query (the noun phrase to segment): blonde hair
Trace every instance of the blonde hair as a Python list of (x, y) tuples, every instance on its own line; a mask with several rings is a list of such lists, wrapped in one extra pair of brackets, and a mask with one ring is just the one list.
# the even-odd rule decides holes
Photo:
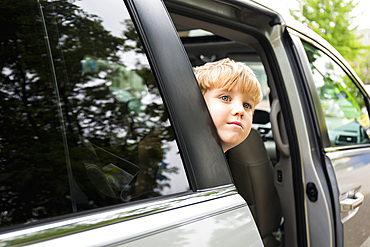
[(239, 92), (249, 94), (253, 98), (255, 107), (262, 99), (262, 92), (260, 84), (257, 79), (254, 73), (248, 66), (243, 63), (234, 61), (234, 60), (227, 58), (214, 62), (207, 63), (202, 66), (194, 68), (194, 72), (199, 84), (201, 90), (203, 94), (212, 89), (223, 88), (231, 91), (235, 86)]

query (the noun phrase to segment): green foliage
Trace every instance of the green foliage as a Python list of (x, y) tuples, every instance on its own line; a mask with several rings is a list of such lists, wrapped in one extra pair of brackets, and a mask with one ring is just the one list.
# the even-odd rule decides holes
[(370, 47), (365, 47), (358, 56), (353, 60), (351, 64), (359, 76), (365, 84), (370, 84)]
[(301, 7), (301, 13), (292, 11), (293, 16), (308, 26), (314, 31), (320, 35), (338, 50), (341, 54), (351, 65), (360, 77), (365, 83), (370, 80), (368, 58), (370, 57), (369, 48), (363, 45), (359, 40), (359, 38), (356, 33), (357, 26), (353, 27), (352, 26), (355, 16), (351, 15), (353, 10), (359, 2), (355, 0), (299, 0)]
[(302, 12), (303, 17), (302, 22), (312, 28), (317, 33), (330, 43), (340, 52), (343, 57), (350, 60), (354, 59), (363, 47), (356, 35), (355, 31), (357, 27), (350, 28), (354, 18), (351, 14), (352, 10), (358, 4), (353, 0), (347, 1), (341, 0), (302, 0), (301, 4), (303, 5)]

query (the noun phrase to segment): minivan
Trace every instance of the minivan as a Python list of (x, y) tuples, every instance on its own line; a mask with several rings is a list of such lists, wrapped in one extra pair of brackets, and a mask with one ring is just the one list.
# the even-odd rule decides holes
[[(0, 91), (0, 246), (214, 246), (319, 247), (366, 246), (370, 244), (370, 208), (366, 201), (370, 200), (370, 125), (369, 121), (370, 101), (364, 85), (351, 67), (332, 46), (309, 28), (293, 20), (283, 4), (250, 0), (78, 0), (3, 0), (0, 5), (0, 60), (1, 64)], [(246, 64), (254, 71), (261, 85), (264, 97), (254, 112), (252, 132), (244, 142), (224, 154), (213, 123), (193, 72), (195, 67), (227, 57)]]

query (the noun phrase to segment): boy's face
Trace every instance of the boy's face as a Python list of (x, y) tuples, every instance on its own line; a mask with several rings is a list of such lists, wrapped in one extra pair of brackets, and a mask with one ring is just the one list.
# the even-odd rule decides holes
[(216, 127), (222, 146), (224, 152), (244, 141), (250, 132), (252, 124), (253, 110), (255, 106), (252, 97), (248, 94), (239, 92), (234, 87), (231, 91), (221, 88), (208, 90), (204, 93), (204, 97), (211, 115), (213, 121)]

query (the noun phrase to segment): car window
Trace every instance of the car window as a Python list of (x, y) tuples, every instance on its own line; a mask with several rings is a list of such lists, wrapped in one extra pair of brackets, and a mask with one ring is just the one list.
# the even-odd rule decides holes
[[(171, 1), (165, 1), (181, 41), (182, 41), (190, 62), (193, 68), (204, 65), (205, 63), (217, 61), (224, 58), (229, 58), (244, 63), (252, 69), (260, 83), (263, 97), (260, 103), (256, 107), (253, 116), (252, 128), (257, 130), (260, 134), (264, 141), (264, 144), (271, 160), (275, 165), (278, 161), (278, 157), (271, 127), (270, 118), (270, 88), (267, 74), (268, 66), (267, 61), (263, 59), (264, 54), (258, 40), (257, 40), (250, 34), (246, 32), (239, 32), (227, 25), (224, 26), (216, 21), (211, 19), (205, 21), (201, 21), (202, 17), (180, 15), (176, 8), (172, 8)], [(194, 6), (198, 8), (202, 8), (202, 4), (197, 2)], [(217, 14), (223, 15), (223, 12), (217, 12)], [(227, 18), (222, 18), (227, 22)]]
[(304, 42), (304, 47), (309, 60), (314, 81), (320, 99), (321, 105), (325, 118), (329, 139), (332, 147), (339, 146), (361, 144), (370, 142), (369, 117), (363, 94), (341, 67), (328, 56), (318, 49)]
[(158, 88), (136, 30), (122, 1), (39, 1), (24, 0), (4, 2), (0, 11), (1, 41), (0, 62), (1, 66), (0, 89), (0, 146), (1, 150), (0, 169), (0, 221), (2, 227), (33, 222), (43, 219), (91, 209), (165, 195), (188, 191), (189, 187), (172, 128)]
[[(269, 89), (265, 69), (260, 57), (255, 49), (246, 43), (239, 42), (226, 37), (228, 36), (227, 32), (222, 35), (222, 32), (217, 34), (213, 33), (212, 31), (194, 27), (187, 26), (186, 23), (178, 23), (176, 18), (172, 21), (174, 21), (180, 38), (187, 52), (190, 61), (193, 67), (201, 66), (208, 62), (212, 62), (220, 60), (227, 57), (239, 62), (244, 63), (252, 69), (261, 85), (263, 96), (261, 103), (256, 107), (266, 109), (270, 108), (268, 94), (269, 96)], [(203, 23), (199, 23), (200, 27)]]
[(259, 121), (265, 114), (269, 114), (270, 109), (269, 96), (270, 90), (267, 81), (267, 77), (265, 69), (260, 57), (255, 49), (250, 45), (227, 38), (227, 33), (220, 33), (216, 34), (209, 30), (202, 29), (201, 27), (188, 27), (186, 22), (178, 23), (175, 16), (174, 21), (180, 38), (183, 43), (192, 66), (194, 67), (201, 66), (208, 62), (214, 62), (227, 57), (236, 61), (244, 63), (252, 69), (256, 76), (261, 86), (263, 97), (261, 102), (256, 107), (255, 115), (252, 127), (258, 130), (263, 135), (268, 135), (272, 137), (271, 128), (269, 121)]

